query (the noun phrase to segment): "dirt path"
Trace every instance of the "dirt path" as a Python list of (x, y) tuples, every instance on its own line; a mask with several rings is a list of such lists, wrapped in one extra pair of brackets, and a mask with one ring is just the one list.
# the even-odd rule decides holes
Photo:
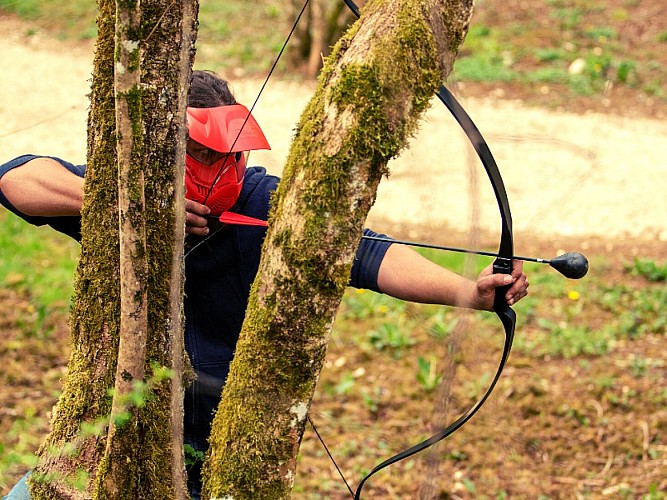
[[(661, 121), (596, 114), (579, 115), (525, 107), (513, 102), (462, 97), (461, 101), (487, 139), (501, 169), (510, 197), (519, 252), (522, 241), (568, 236), (576, 237), (631, 238), (654, 243), (667, 241), (667, 124)], [(3, 28), (0, 33), (0, 64), (0, 141), (1, 161), (28, 152), (60, 156), (76, 163), (85, 161), (85, 127), (92, 54), (91, 46), (75, 48), (36, 36), (25, 37), (25, 27), (0, 17)], [(411, 148), (391, 164), (392, 177), (381, 186), (370, 220), (405, 226), (416, 224), (428, 227), (467, 229), (471, 196), (469, 166), (479, 173), (477, 206), (481, 229), (495, 230), (497, 224), (497, 210), (488, 184), (456, 124), (444, 108), (435, 102)], [(274, 148), (270, 153), (254, 153), (250, 163), (266, 165), (271, 173), (280, 174), (294, 124), (314, 85), (273, 80), (254, 111)], [(239, 100), (250, 104), (262, 82), (245, 80), (234, 85)]]

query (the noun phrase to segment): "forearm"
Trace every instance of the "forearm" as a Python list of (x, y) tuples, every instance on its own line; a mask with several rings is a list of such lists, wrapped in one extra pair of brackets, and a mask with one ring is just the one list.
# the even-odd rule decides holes
[(378, 277), (378, 286), (382, 292), (400, 299), (422, 303), (432, 303), (463, 307), (473, 307), (472, 300), (475, 283), (430, 261), (411, 249), (394, 243), (388, 250), (380, 266)]
[(0, 189), (9, 202), (18, 210), (24, 214), (34, 216), (62, 216), (79, 215), (83, 198), (83, 178), (79, 177), (68, 170), (55, 160), (48, 158), (36, 158), (24, 164), (5, 173), (0, 180)]

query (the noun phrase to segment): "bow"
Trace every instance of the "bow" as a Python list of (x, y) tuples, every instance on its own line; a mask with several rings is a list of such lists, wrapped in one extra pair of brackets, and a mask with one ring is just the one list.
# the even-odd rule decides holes
[[(511, 274), (514, 259), (511, 211), (501, 174), (486, 142), (469, 116), (446, 87), (442, 84), (436, 95), (452, 114), (460, 125), (472, 144), (484, 166), (494, 191), (501, 216), (501, 235), (498, 253), (493, 265), (493, 273)], [(448, 437), (470, 420), (486, 401), (491, 394), (502, 373), (510, 354), (516, 325), (516, 313), (507, 303), (504, 297), (507, 286), (496, 289), (494, 301), (494, 311), (503, 325), (505, 336), (503, 351), (497, 370), (485, 393), (471, 408), (451, 424), (424, 440), (407, 449), (396, 454), (375, 466), (360, 482), (354, 495), (355, 500), (360, 498), (363, 487), (370, 477), (386, 467), (422, 451)], [(404, 245), (412, 242), (399, 242)], [(415, 246), (424, 246), (422, 243)], [(346, 4), (351, 0), (345, 0)]]
[[(442, 84), (436, 94), (442, 103), (451, 113), (460, 125), (476, 151), (483, 165), (493, 188), (500, 212), (501, 222), (501, 235), (497, 257), (493, 264), (493, 273), (511, 274), (513, 264), (514, 252), (511, 211), (503, 180), (493, 156), (486, 142), (470, 117), (446, 87)], [(486, 401), (491, 394), (502, 373), (508, 359), (512, 346), (516, 322), (516, 314), (504, 298), (506, 288), (498, 288), (495, 293), (494, 310), (503, 325), (505, 336), (503, 351), (497, 370), (485, 393), (472, 407), (456, 420), (430, 437), (394, 455), (375, 466), (360, 482), (353, 497), (359, 499), (364, 486), (371, 477), (382, 469), (422, 451), (448, 437), (470, 420)], [(355, 15), (360, 18), (360, 11), (352, 0), (343, 0)]]
[[(451, 113), (463, 129), (478, 155), (491, 182), (498, 205), (501, 219), (501, 233), (498, 252), (492, 255), (496, 256), (493, 266), (493, 273), (511, 274), (514, 258), (514, 251), (511, 213), (506, 191), (500, 171), (486, 142), (470, 117), (446, 87), (442, 84), (436, 94), (440, 101)], [(354, 499), (359, 499), (364, 486), (371, 477), (382, 469), (428, 448), (449, 436), (469, 421), (488, 399), (496, 385), (508, 360), (512, 345), (516, 322), (516, 315), (504, 298), (507, 287), (496, 289), (493, 309), (503, 325), (505, 335), (503, 352), (495, 374), (485, 393), (472, 407), (452, 423), (430, 437), (376, 465), (360, 482), (354, 493), (327, 448), (329, 455)], [(565, 255), (549, 261), (541, 259), (521, 258), (523, 260), (532, 260), (549, 263), (558, 270), (563, 260), (570, 261)], [(352, 0), (342, 0), (356, 16), (360, 18), (360, 11)], [(581, 273), (583, 263), (575, 258), (574, 268), (578, 269), (581, 278), (585, 272)], [(386, 240), (394, 243), (409, 244), (415, 243), (393, 240)], [(316, 434), (326, 449), (326, 445), (313, 425)], [(476, 253), (480, 252), (447, 248), (445, 249)], [(240, 224), (244, 222), (238, 221), (234, 222), (229, 219), (223, 222)], [(306, 0), (299, 18), (310, 1)], [(414, 244), (418, 246), (432, 246), (423, 244)], [(384, 239), (364, 237), (368, 239)]]

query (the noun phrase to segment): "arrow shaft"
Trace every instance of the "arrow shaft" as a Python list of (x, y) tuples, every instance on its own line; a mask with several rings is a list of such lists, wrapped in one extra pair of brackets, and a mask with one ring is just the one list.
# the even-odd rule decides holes
[[(361, 239), (399, 244), (408, 246), (449, 251), (453, 252), (486, 256), (504, 259), (504, 257), (500, 257), (497, 253), (479, 250), (474, 250), (456, 247), (452, 247), (418, 242), (379, 237), (380, 236), (367, 236), (363, 235)], [(513, 258), (519, 260), (526, 261), (549, 264), (549, 260), (539, 258), (518, 256), (514, 256)]]

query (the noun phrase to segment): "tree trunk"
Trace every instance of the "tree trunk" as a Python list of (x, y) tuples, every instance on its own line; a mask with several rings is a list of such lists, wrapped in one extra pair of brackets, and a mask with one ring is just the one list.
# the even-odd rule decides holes
[[(88, 132), (88, 157), (82, 213), (82, 249), (75, 280), (75, 295), (71, 315), (72, 352), (62, 394), (55, 408), (50, 433), (39, 451), (40, 462), (30, 480), (33, 498), (187, 498), (182, 442), (182, 367), (184, 357), (182, 331), (184, 209), (185, 109), (193, 57), (197, 0), (142, 0), (139, 25), (121, 45), (116, 61), (114, 40), (116, 9), (114, 0), (98, 0), (99, 16)], [(118, 171), (116, 160), (116, 103), (127, 108), (118, 115), (128, 119), (129, 130), (119, 123), (119, 139), (130, 140), (130, 146), (118, 146), (122, 176), (130, 180), (129, 195), (121, 199), (121, 223), (132, 219), (136, 234), (130, 236), (130, 253), (137, 264), (130, 273), (120, 273)], [(119, 90), (119, 100), (114, 97), (114, 68), (119, 69), (141, 68), (127, 88)], [(146, 339), (138, 338), (138, 349), (129, 348), (130, 356), (117, 363), (119, 345), (139, 332)], [(130, 418), (122, 426), (110, 424), (113, 402), (107, 391), (117, 385), (113, 414)], [(121, 378), (133, 382), (124, 387), (123, 379), (114, 384), (117, 367)], [(135, 301), (141, 302), (140, 315), (134, 315)], [(122, 319), (129, 321), (120, 340)], [(120, 3), (131, 8), (134, 1)]]
[(307, 76), (311, 78), (315, 77), (321, 68), (323, 56), (324, 58), (327, 35), (325, 15), (327, 0), (311, 0), (310, 7), (310, 21), (309, 25), (311, 34), (310, 38), (311, 42), (310, 47), (307, 68)]
[(120, 498), (122, 492), (136, 489), (137, 476), (124, 474), (124, 458), (129, 457), (134, 445), (140, 439), (139, 430), (135, 424), (139, 408), (131, 403), (131, 396), (137, 385), (144, 380), (147, 342), (148, 316), (147, 289), (145, 285), (148, 265), (146, 248), (145, 191), (143, 144), (140, 40), (141, 34), (141, 9), (138, 0), (121, 2), (116, 0), (116, 63), (114, 76), (117, 137), (119, 218), (120, 311), (119, 342), (114, 391), (105, 453), (106, 467), (104, 483), (98, 483), (106, 492), (109, 497)]
[(378, 183), (387, 172), (387, 162), (404, 148), (440, 83), (451, 69), (457, 51), (465, 36), (472, 10), (472, 0), (373, 0), (367, 3), (363, 16), (338, 43), (326, 63), (316, 93), (302, 115), (278, 191), (275, 195), (258, 275), (251, 291), (248, 310), (222, 399), (213, 424), (209, 454), (204, 467), (205, 497), (214, 498), (276, 499), (289, 497), (294, 478), (297, 454), (312, 396), (325, 356), (329, 335), (349, 274), (366, 216), (374, 201)]

